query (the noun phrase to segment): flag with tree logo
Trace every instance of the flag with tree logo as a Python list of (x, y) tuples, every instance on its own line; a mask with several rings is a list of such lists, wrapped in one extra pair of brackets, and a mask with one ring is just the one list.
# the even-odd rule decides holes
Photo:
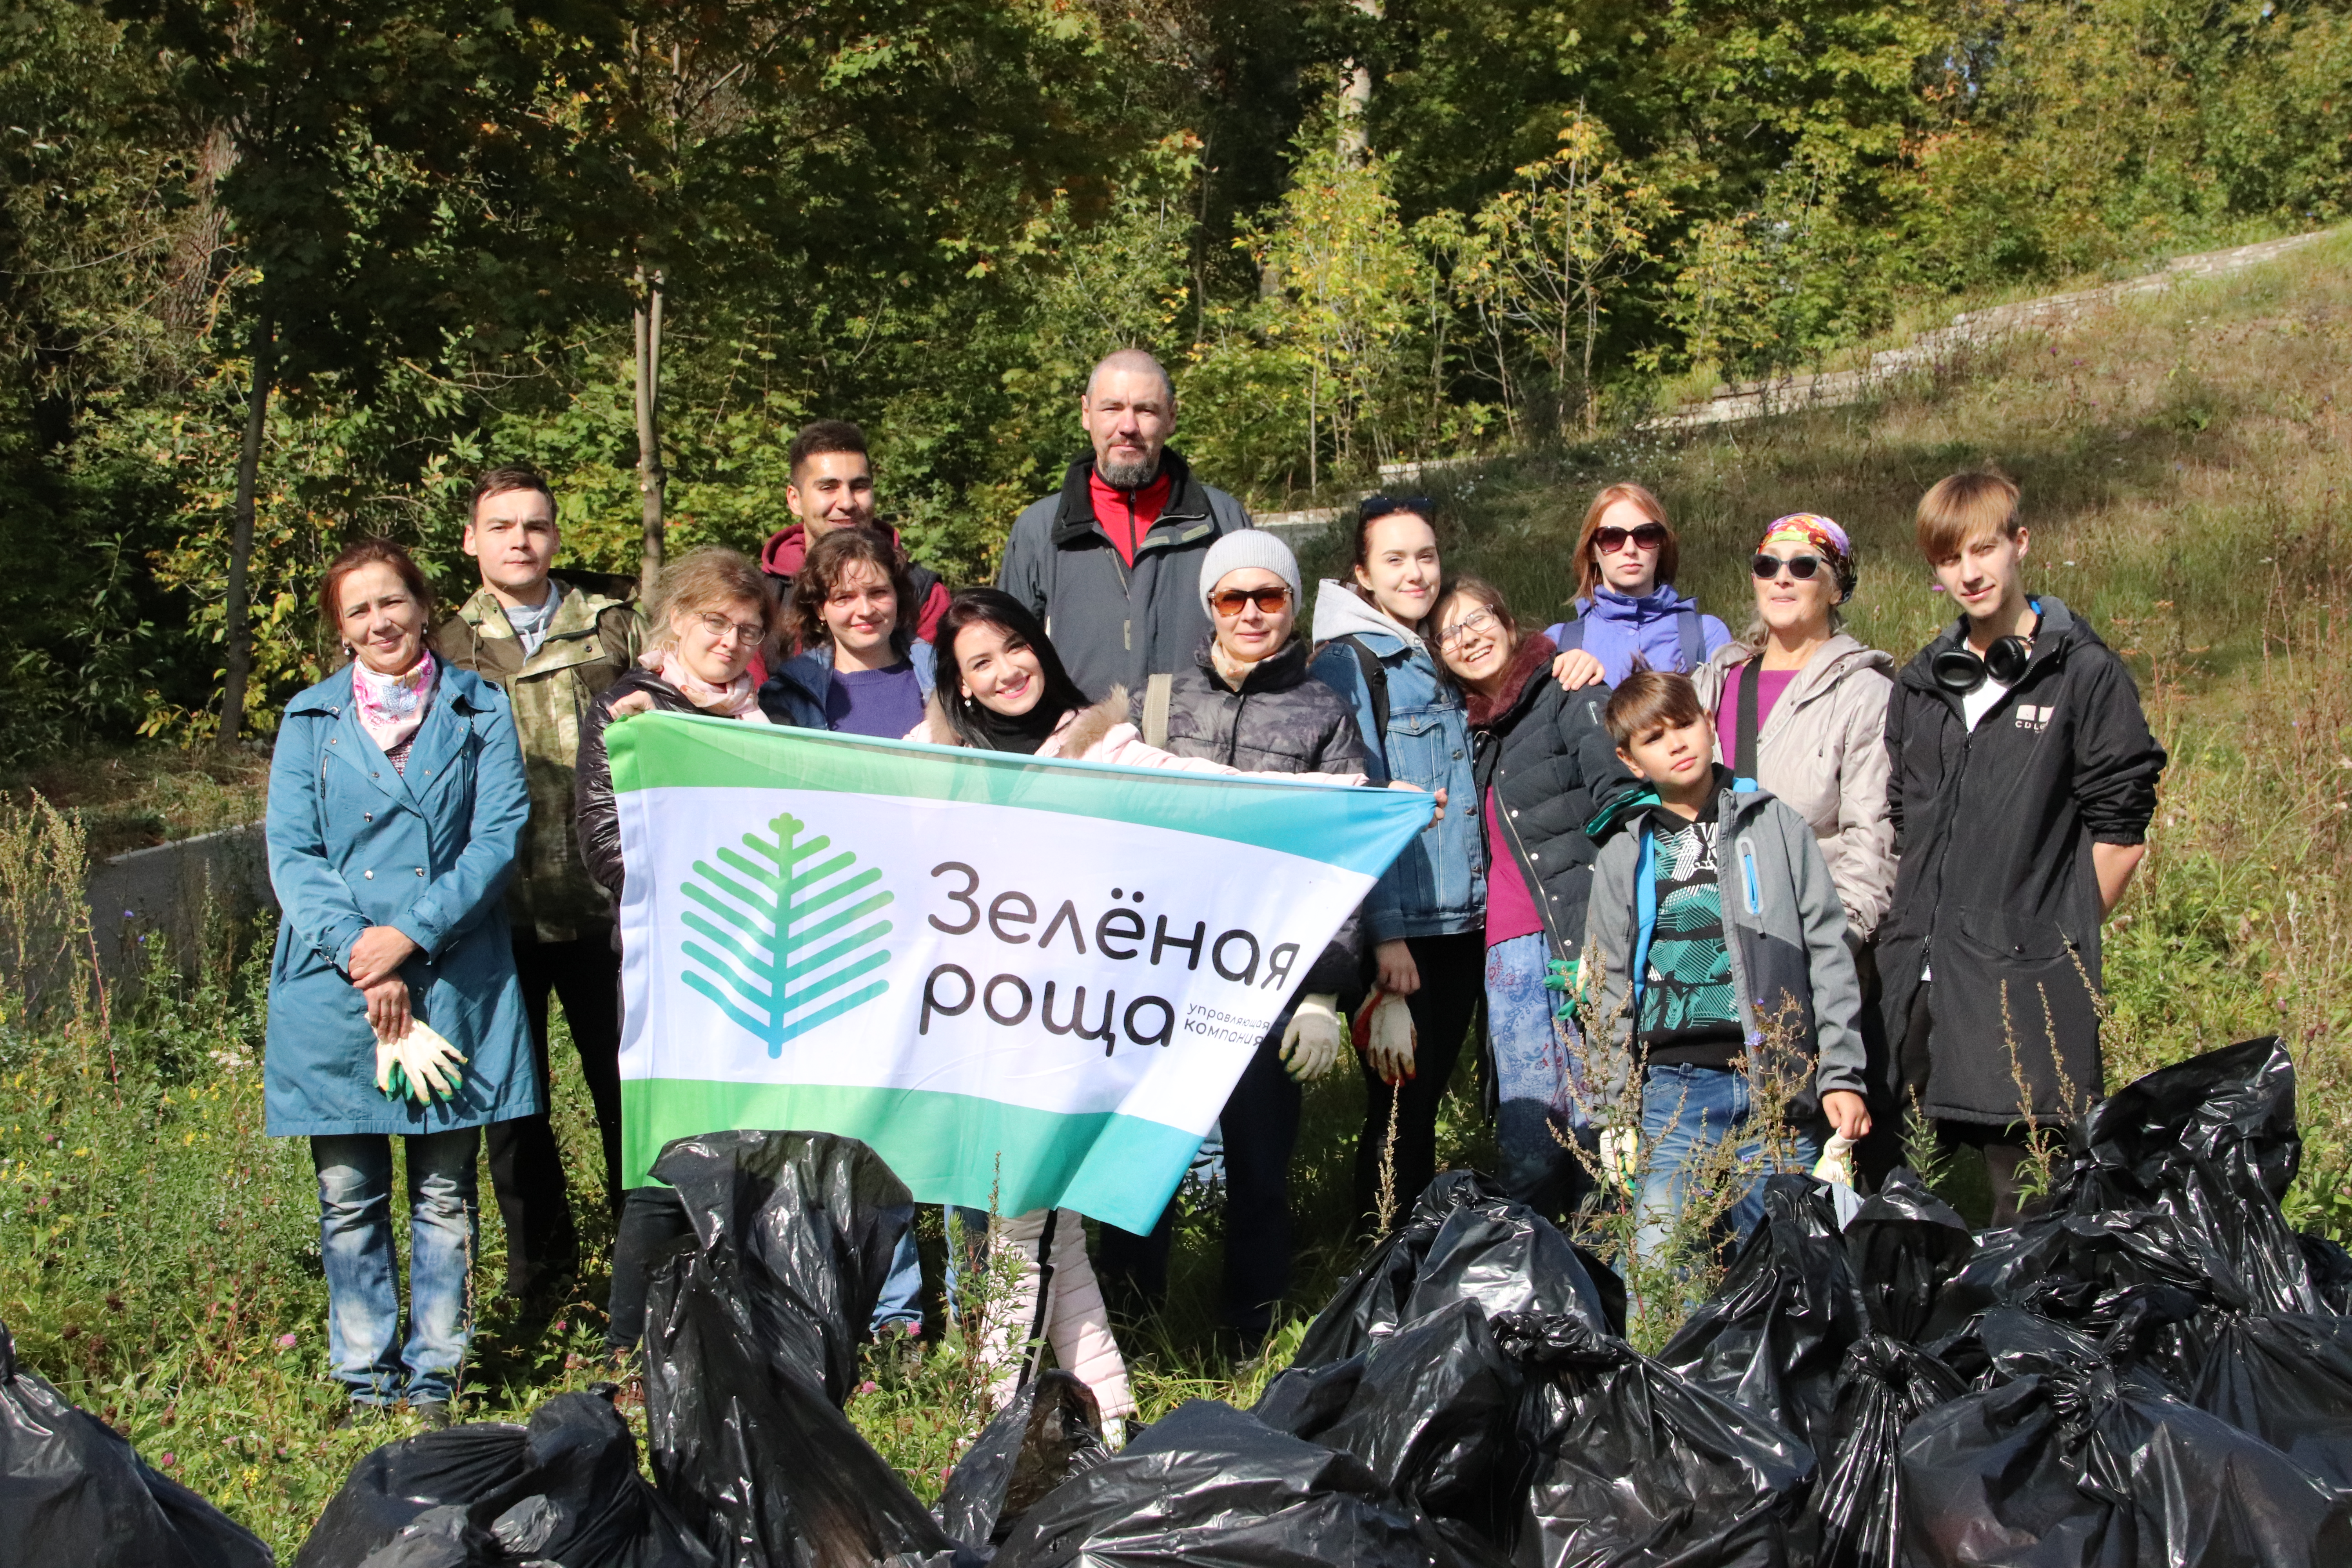
[(1255, 1049), (1343, 920), (1429, 816), (1425, 795), (1024, 757), (677, 715), (642, 715), (607, 731), (627, 875), (623, 902), (625, 1176), (635, 1185), (669, 1139), (728, 1127), (818, 1130), (856, 1136), (875, 1147), (922, 1200), (1017, 1212), (1057, 1203), (1133, 1230), (1150, 1228)]

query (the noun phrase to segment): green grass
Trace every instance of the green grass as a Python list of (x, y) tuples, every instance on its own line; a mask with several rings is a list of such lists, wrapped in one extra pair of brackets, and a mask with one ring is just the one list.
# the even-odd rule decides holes
[[(2110, 1083), (2252, 1033), (2282, 1032), (2299, 1056), (2309, 1157), (2289, 1205), (2298, 1223), (2352, 1235), (2346, 1128), (2352, 1128), (2352, 544), (2334, 521), (2352, 486), (2345, 405), (2352, 393), (2352, 241), (2336, 240), (2268, 268), (2126, 306), (2057, 341), (2021, 339), (1895, 386), (1871, 404), (1694, 433), (1630, 435), (1450, 476), (1442, 521), (1448, 565), (1496, 580), (1525, 616), (1549, 617), (1569, 594), (1568, 540), (1593, 488), (1626, 477), (1660, 490), (1685, 535), (1684, 586), (1738, 628), (1748, 600), (1742, 563), (1766, 520), (1791, 510), (1825, 510), (1850, 528), (1864, 555), (1856, 634), (1907, 657), (1946, 614), (1909, 544), (1910, 508), (1927, 484), (1958, 465), (1995, 459), (2024, 483), (2036, 584), (2085, 612), (2130, 659), (2171, 755), (2148, 864), (2109, 931)], [(260, 1135), (261, 970), (224, 948), (205, 973), (151, 986), (128, 1016), (30, 1016), (0, 994), (0, 1300), (26, 1362), (289, 1553), (354, 1459), (403, 1426), (331, 1433), (339, 1401), (324, 1377), (323, 1300), (307, 1151)], [(1169, 1310), (1127, 1333), (1147, 1418), (1197, 1393), (1249, 1399), (1349, 1265), (1348, 1189), (1363, 1089), (1344, 1073), (1309, 1091), (1295, 1178), (1300, 1253), (1290, 1322), (1266, 1357), (1244, 1364), (1215, 1337), (1216, 1215), (1192, 1202), (1181, 1212)], [(589, 1255), (576, 1303), (535, 1323), (488, 1305), (467, 1381), (480, 1415), (514, 1415), (597, 1376), (608, 1232), (583, 1092), (559, 1041), (555, 1102)], [(257, 802), (257, 769), (241, 763), (226, 777), (170, 752), (88, 759), (44, 776), (95, 817), (218, 826)], [(927, 1497), (969, 1426), (971, 1378), (938, 1352), (929, 1363), (877, 1355), (851, 1415)], [(1491, 1158), (1465, 1065), (1447, 1102), (1440, 1152), (1457, 1165)], [(503, 1247), (494, 1204), (484, 1208), (481, 1283), (500, 1279)], [(0, 909), (0, 928), (33, 926), (21, 904)]]

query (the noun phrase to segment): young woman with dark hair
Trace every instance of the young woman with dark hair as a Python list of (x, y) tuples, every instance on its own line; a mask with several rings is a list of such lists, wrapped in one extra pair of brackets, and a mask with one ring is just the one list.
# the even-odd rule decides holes
[(849, 526), (824, 534), (811, 549), (793, 582), (786, 609), (792, 640), (803, 651), (778, 666), (761, 689), (761, 707), (776, 723), (879, 737), (898, 737), (920, 720), (935, 682), (933, 645), (917, 639), (902, 612), (919, 603), (907, 564), (898, 547), (877, 531)]
[[(1369, 771), (1376, 781), (1404, 783), (1434, 794), (1440, 814), (1379, 880), (1360, 913), (1375, 960), (1378, 992), (1368, 1008), (1370, 1046), (1362, 1063), (1369, 1098), (1357, 1158), (1356, 1204), (1360, 1223), (1369, 1235), (1393, 1120), (1392, 1184), (1396, 1208), (1408, 1209), (1436, 1171), (1435, 1119), (1481, 995), (1486, 862), (1475, 816), (1465, 808), (1476, 796), (1465, 703), (1427, 637), (1442, 579), (1430, 500), (1374, 496), (1360, 503), (1349, 582), (1322, 581), (1314, 609), (1315, 675), (1350, 704), (1367, 745)], [(1402, 998), (1411, 1027), (1402, 1027), (1387, 998)]]

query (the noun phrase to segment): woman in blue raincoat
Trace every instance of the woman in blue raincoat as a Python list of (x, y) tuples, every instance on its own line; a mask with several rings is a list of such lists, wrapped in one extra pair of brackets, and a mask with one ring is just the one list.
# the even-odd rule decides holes
[[(272, 881), (283, 912), (272, 963), (265, 1076), (268, 1133), (310, 1137), (319, 1179), (331, 1369), (358, 1407), (405, 1404), (433, 1421), (446, 1420), (470, 1331), (468, 1275), (476, 1243), (476, 1158), (481, 1126), (543, 1110), (502, 901), (530, 801), (509, 701), (494, 684), (436, 661), (424, 645), (432, 600), (423, 574), (400, 546), (376, 539), (350, 546), (326, 570), (319, 604), (353, 660), (289, 703), (273, 756), (266, 830)], [(404, 1136), (411, 1225), (410, 1322), (403, 1345), (392, 1211), (391, 1134)]]

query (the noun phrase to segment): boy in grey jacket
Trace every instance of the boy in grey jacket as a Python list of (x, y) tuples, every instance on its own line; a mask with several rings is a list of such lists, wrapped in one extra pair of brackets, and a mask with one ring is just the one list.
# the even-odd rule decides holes
[[(1636, 1256), (1657, 1259), (1712, 1148), (1737, 1138), (1738, 1164), (1763, 1173), (1767, 1130), (1751, 1126), (1756, 1089), (1769, 1083), (1789, 1123), (1780, 1152), (1810, 1167), (1829, 1128), (1857, 1141), (1869, 1131), (1858, 986), (1840, 899), (1809, 824), (1787, 805), (1715, 763), (1712, 730), (1691, 679), (1681, 674), (1639, 671), (1614, 690), (1603, 715), (1622, 761), (1650, 787), (1612, 805), (1593, 826), (1593, 837), (1622, 823), (1598, 852), (1586, 930), (1585, 990), (1594, 1020), (1596, 1090), (1605, 1157), (1642, 1194)], [(1728, 1211), (1727, 1221), (1743, 1238), (1763, 1214), (1754, 1182)]]

